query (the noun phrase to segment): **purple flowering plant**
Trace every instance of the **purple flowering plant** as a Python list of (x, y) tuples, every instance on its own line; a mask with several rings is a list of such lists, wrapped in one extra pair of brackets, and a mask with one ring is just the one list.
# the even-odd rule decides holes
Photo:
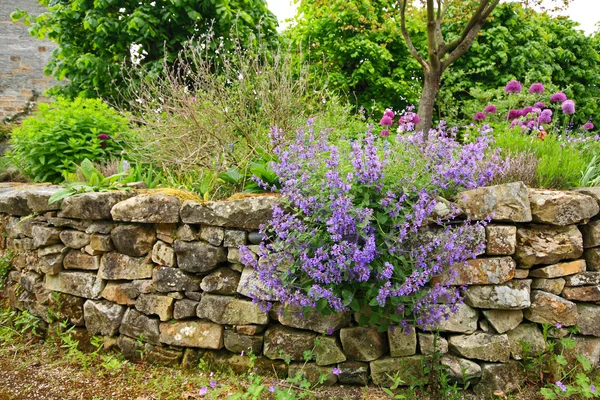
[[(478, 226), (468, 221), (450, 224), (455, 212), (454, 208), (443, 218), (436, 214), (439, 195), (450, 196), (463, 189), (472, 189), (489, 183), (500, 168), (498, 154), (489, 150), (492, 139), (490, 127), (484, 126), (474, 142), (462, 146), (443, 123), (426, 137), (420, 131), (385, 137), (374, 134), (371, 126), (361, 137), (331, 142), (326, 131), (316, 132), (310, 119), (306, 129), (299, 130), (293, 143), (284, 142), (284, 132), (273, 128), (271, 133), (278, 161), (272, 165), (281, 183), (281, 203), (274, 207), (271, 222), (260, 228), (264, 239), (255, 255), (247, 246), (240, 247), (242, 263), (255, 269), (260, 282), (252, 291), (254, 299), (267, 310), (275, 299), (285, 304), (303, 307), (306, 311), (315, 309), (324, 314), (347, 311), (362, 312), (361, 324), (378, 325), (382, 330), (391, 324), (431, 327), (454, 311), (461, 299), (459, 289), (445, 284), (430, 285), (431, 278), (475, 256), (481, 248), (465, 245), (475, 234)], [(400, 116), (400, 124), (415, 124), (409, 113)]]

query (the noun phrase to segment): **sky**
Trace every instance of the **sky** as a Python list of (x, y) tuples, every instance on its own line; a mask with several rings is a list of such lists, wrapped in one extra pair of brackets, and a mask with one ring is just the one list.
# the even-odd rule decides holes
[[(566, 13), (572, 19), (580, 23), (583, 30), (589, 34), (595, 31), (595, 24), (600, 21), (600, 0), (573, 0), (570, 6)], [(285, 20), (294, 16), (296, 8), (296, 5), (292, 5), (292, 0), (267, 0), (268, 5), (270, 10), (276, 14), (282, 26)]]

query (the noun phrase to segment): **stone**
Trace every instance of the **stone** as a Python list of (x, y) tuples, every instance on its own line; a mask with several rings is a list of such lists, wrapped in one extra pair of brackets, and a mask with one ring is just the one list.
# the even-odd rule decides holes
[(395, 383), (393, 378), (397, 377), (400, 381), (400, 385), (405, 386), (422, 383), (426, 383), (425, 368), (426, 360), (424, 356), (419, 355), (397, 358), (387, 357), (370, 362), (371, 377), (374, 385), (385, 387), (390, 387)]
[(523, 314), (522, 310), (483, 310), (482, 313), (486, 319), (494, 329), (497, 333), (501, 334), (516, 328), (523, 320)]
[(446, 339), (438, 335), (437, 337), (432, 333), (426, 333), (418, 332), (418, 339), (420, 351), (421, 354), (430, 355), (437, 353), (442, 354), (448, 353), (448, 343)]
[(0, 213), (18, 216), (26, 216), (32, 214), (33, 210), (29, 206), (27, 200), (27, 192), (28, 186), (24, 187), (16, 187), (0, 188)]
[(54, 275), (62, 271), (63, 267), (63, 261), (65, 256), (64, 253), (59, 253), (57, 254), (50, 254), (45, 256), (39, 257), (38, 272), (45, 274), (49, 274)]
[[(278, 317), (279, 322), (283, 325), (296, 328), (312, 330), (313, 331), (324, 334), (330, 334), (339, 330), (349, 325), (351, 318), (350, 312), (335, 313), (325, 316), (320, 313), (315, 311), (303, 312), (301, 307), (293, 306), (286, 306)], [(275, 315), (280, 313), (274, 312)]]
[(447, 354), (439, 359), (440, 364), (446, 367), (445, 371), (448, 375), (448, 378), (453, 382), (457, 382), (463, 385), (477, 378), (481, 377), (481, 367), (476, 363), (467, 359)]
[(207, 242), (215, 246), (219, 246), (223, 243), (225, 231), (223, 227), (209, 226), (202, 226), (200, 230), (199, 238), (202, 240)]
[(537, 264), (553, 264), (565, 259), (578, 259), (583, 253), (583, 241), (581, 233), (576, 226), (569, 226), (563, 227), (531, 224), (530, 226), (517, 229), (517, 246), (515, 257), (520, 267), (527, 268)]
[(90, 223), (88, 227), (85, 230), (86, 233), (91, 234), (97, 233), (98, 234), (106, 235), (110, 234), (115, 225), (113, 222), (107, 221), (97, 221)]
[(248, 241), (252, 244), (253, 244), (257, 245), (261, 243), (263, 239), (263, 235), (258, 231), (253, 231), (248, 234)]
[(316, 365), (323, 366), (346, 362), (346, 357), (337, 338), (333, 336), (323, 336), (317, 338), (315, 342), (314, 354)]
[(438, 323), (436, 324), (435, 329), (441, 332), (474, 333), (477, 329), (478, 312), (466, 304), (458, 304), (456, 313), (450, 314), (448, 319), (443, 319)]
[(367, 386), (369, 379), (369, 364), (360, 362), (352, 361), (346, 361), (348, 362), (341, 363), (337, 366), (340, 371), (338, 378), (339, 383), (343, 385), (354, 385)]
[(145, 354), (144, 361), (145, 361), (151, 364), (167, 366), (172, 367), (176, 367), (180, 365), (183, 354), (183, 349), (168, 348), (161, 346), (152, 346), (146, 345), (149, 349)]
[(294, 363), (289, 365), (288, 378), (291, 379), (301, 377), (302, 379), (307, 381), (313, 386), (331, 386), (337, 384), (337, 376), (333, 375), (331, 368), (319, 366), (313, 363), (306, 363), (300, 364)]
[(79, 194), (69, 197), (63, 200), (62, 207), (59, 217), (66, 218), (72, 218), (88, 220), (100, 220), (111, 219), (111, 210), (114, 205), (132, 196), (133, 193), (122, 191), (114, 191), (112, 192), (98, 192)]
[(111, 210), (112, 219), (116, 221), (146, 223), (150, 224), (155, 223), (175, 223), (179, 222), (179, 210), (181, 206), (180, 200), (173, 196), (169, 196), (164, 194), (154, 194), (150, 195), (139, 195), (122, 201), (114, 205)]
[(223, 347), (223, 326), (205, 321), (179, 321), (172, 323), (160, 323), (160, 341), (165, 344), (177, 346), (202, 348), (211, 349), (219, 349)]
[(520, 362), (512, 360), (505, 363), (484, 363), (480, 364), (482, 372), (480, 380), (472, 389), (480, 399), (492, 399), (497, 397), (494, 393), (500, 391), (506, 394), (510, 394), (519, 391), (526, 379), (526, 375)]
[(202, 357), (203, 362), (207, 363), (218, 369), (226, 369), (238, 374), (247, 374), (250, 369), (261, 375), (274, 374), (277, 376), (288, 376), (288, 366), (285, 362), (276, 360), (271, 360), (265, 357), (259, 357), (253, 360), (248, 355), (233, 354), (228, 351), (215, 351), (207, 350)]
[(182, 299), (175, 302), (173, 313), (173, 317), (178, 320), (180, 319), (184, 319), (196, 317), (196, 312), (199, 302), (194, 300), (186, 299)]
[(565, 279), (561, 278), (552, 279), (538, 278), (537, 279), (533, 279), (531, 288), (534, 289), (543, 291), (557, 295), (560, 295), (565, 285)]
[(531, 280), (514, 280), (502, 285), (488, 286), (472, 286), (467, 288), (465, 292), (465, 303), (472, 307), (479, 308), (488, 309), (511, 310), (524, 309), (529, 307), (531, 303), (530, 298), (530, 292)]
[(105, 285), (104, 281), (98, 278), (95, 273), (90, 272), (72, 271), (62, 271), (55, 275), (45, 275), (44, 289), (70, 294), (76, 296), (91, 299), (98, 299)]
[(177, 263), (180, 269), (190, 272), (203, 273), (213, 270), (221, 263), (227, 261), (227, 252), (225, 248), (221, 247), (216, 247), (206, 243), (200, 242), (187, 242), (179, 240), (174, 241), (174, 247), (177, 258)]
[(111, 302), (123, 305), (130, 306), (134, 306), (136, 301), (135, 302), (135, 298), (130, 297), (122, 290), (123, 284), (112, 282), (108, 282), (101, 294), (101, 297)]
[(145, 352), (145, 348), (144, 344), (140, 344), (137, 340), (124, 335), (120, 335), (117, 340), (117, 344), (121, 352), (126, 359), (132, 362), (136, 362), (141, 360), (142, 356), (141, 354)]
[(388, 338), (390, 353), (391, 357), (397, 357), (408, 356), (416, 354), (417, 338), (415, 329), (411, 325), (404, 328), (395, 326), (388, 328)]
[(185, 370), (192, 370), (198, 368), (200, 358), (202, 353), (198, 350), (193, 348), (185, 348), (184, 351), (182, 360), (181, 364), (181, 368)]
[[(71, 324), (77, 326), (85, 326), (84, 313), (83, 306), (86, 301), (86, 299), (62, 293), (56, 293), (48, 292), (47, 299), (48, 297), (48, 309), (52, 311), (54, 315), (54, 320), (61, 321), (67, 320)], [(36, 300), (41, 303), (39, 295), (40, 291), (36, 292)]]
[(59, 236), (61, 241), (68, 247), (74, 249), (80, 249), (84, 247), (90, 243), (90, 235), (80, 231), (74, 230), (67, 230), (60, 232)]
[(577, 359), (578, 356), (582, 356), (588, 359), (592, 365), (598, 365), (600, 361), (600, 338), (594, 337), (572, 336), (569, 338), (572, 339), (574, 343), (574, 347), (571, 348), (563, 347), (559, 341), (557, 344), (555, 350), (558, 354), (562, 354), (565, 358), (570, 366), (580, 365)]
[(469, 219), (474, 220), (483, 220), (491, 216), (492, 220), (496, 221), (515, 222), (528, 222), (532, 221), (532, 217), (527, 187), (521, 182), (510, 183), (494, 186), (484, 187), (462, 192), (457, 195), (457, 204), (466, 214)]
[(342, 328), (340, 332), (340, 338), (344, 352), (350, 360), (370, 362), (377, 359), (385, 354), (388, 350), (388, 343), (384, 334), (380, 332), (375, 328), (369, 327), (350, 327), (348, 328)]
[(177, 268), (163, 267), (155, 268), (152, 274), (152, 282), (154, 289), (158, 292), (167, 293), (165, 292), (188, 291), (197, 291), (200, 289), (201, 279), (193, 275), (184, 272)]
[(449, 348), (450, 352), (466, 358), (494, 362), (508, 362), (510, 355), (509, 342), (506, 334), (492, 334), (481, 332), (477, 332), (470, 335), (464, 335), (450, 336), (448, 340)]
[(588, 223), (582, 226), (583, 244), (584, 248), (589, 248), (596, 247), (600, 246), (600, 220), (595, 220)]
[(197, 240), (199, 235), (195, 227), (190, 226), (190, 225), (185, 224), (183, 225), (178, 227), (175, 234), (175, 237), (180, 240), (185, 241), (193, 241)]
[(246, 244), (247, 240), (248, 232), (240, 230), (234, 230), (228, 229), (224, 231), (223, 246), (226, 247), (238, 247)]
[(553, 294), (537, 290), (533, 290), (531, 294), (531, 305), (524, 313), (525, 318), (533, 322), (540, 323), (544, 323), (552, 325), (559, 323), (564, 326), (571, 326), (577, 324), (577, 309), (575, 303), (571, 302)]
[(578, 322), (577, 324), (579, 332), (584, 335), (589, 335), (593, 336), (600, 337), (600, 306), (597, 305), (578, 303), (577, 306), (578, 318)]
[(204, 294), (197, 309), (197, 316), (200, 318), (205, 318), (219, 324), (243, 325), (250, 324), (267, 324), (269, 320), (268, 314), (260, 309), (259, 305), (251, 302), (234, 298), (235, 297), (208, 294)]
[(513, 255), (516, 249), (516, 232), (517, 228), (515, 226), (489, 224), (485, 227), (486, 237), (486, 255)]
[(589, 248), (584, 250), (583, 256), (586, 262), (586, 271), (600, 271), (600, 247), (596, 248)]
[(224, 344), (225, 348), (231, 352), (240, 354), (243, 352), (248, 354), (252, 354), (256, 355), (261, 354), (263, 346), (263, 336), (259, 336), (245, 335), (237, 333), (231, 330), (224, 330)]
[(158, 315), (161, 321), (167, 321), (173, 318), (173, 308), (174, 300), (172, 297), (150, 294), (141, 294), (137, 299), (135, 307), (138, 311), (148, 315)]
[(529, 276), (529, 270), (527, 269), (516, 268), (515, 270), (515, 274), (513, 279), (527, 279)]
[(239, 294), (256, 299), (267, 301), (277, 301), (278, 299), (274, 291), (270, 289), (260, 280), (259, 274), (253, 267), (244, 267), (236, 290)]
[[(466, 263), (456, 263), (449, 269), (445, 269), (442, 274), (432, 279), (432, 284), (436, 285), (440, 283), (446, 284), (447, 283), (454, 286), (473, 285), (486, 285), (501, 284), (513, 279), (516, 265), (511, 256), (498, 257), (471, 259), (466, 261)], [(452, 276), (450, 270), (456, 275)]]
[(529, 197), (533, 221), (539, 223), (563, 226), (580, 223), (598, 214), (600, 211), (597, 201), (592, 197), (581, 193), (552, 190), (533, 189), (529, 189)]
[(186, 297), (195, 301), (200, 301), (202, 297), (202, 292), (187, 291), (185, 292), (184, 292)]
[(112, 280), (134, 280), (152, 278), (153, 265), (147, 261), (145, 257), (136, 258), (118, 253), (107, 253), (102, 256), (98, 276), (103, 279)]
[(539, 278), (553, 278), (562, 277), (575, 274), (586, 271), (586, 267), (585, 260), (578, 260), (574, 261), (556, 264), (540, 268), (530, 270), (529, 276)]
[[(241, 264), (241, 254), (238, 248), (227, 248), (227, 261), (233, 264)], [(255, 259), (259, 258), (255, 255), (253, 255), (254, 259)]]
[(48, 203), (50, 197), (58, 191), (63, 188), (59, 186), (35, 186), (27, 189), (27, 204), (30, 209), (35, 213), (40, 214), (49, 211), (61, 210), (61, 201), (56, 201), (52, 203)]
[(33, 225), (32, 228), (33, 248), (38, 248), (55, 244), (61, 243), (60, 236), (61, 230), (57, 228), (40, 225)]
[(231, 227), (245, 229), (259, 229), (260, 225), (269, 221), (272, 215), (272, 207), (279, 203), (279, 196), (275, 195), (267, 195), (269, 196), (249, 197), (235, 200), (214, 202), (207, 202), (185, 201), (181, 209), (180, 214), (183, 222), (187, 224), (197, 224), (226, 227)]
[(537, 325), (538, 324), (526, 323), (518, 326), (512, 330), (507, 332), (510, 348), (511, 357), (516, 360), (521, 360), (527, 357), (537, 357), (538, 355), (546, 350), (546, 344), (544, 337)]
[(270, 359), (277, 359), (297, 361), (301, 361), (305, 360), (304, 356), (305, 352), (309, 352), (313, 350), (317, 336), (316, 333), (298, 330), (282, 326), (272, 326), (264, 333), (264, 345), (263, 354)]
[(86, 328), (92, 335), (115, 336), (119, 331), (121, 321), (125, 312), (125, 307), (121, 305), (116, 304), (103, 300), (97, 301), (89, 300), (84, 303), (83, 308)]
[(596, 286), (565, 287), (561, 294), (562, 297), (568, 300), (584, 302), (600, 302), (600, 286), (596, 285)]
[(92, 256), (77, 250), (71, 250), (66, 255), (63, 260), (63, 267), (66, 269), (73, 269), (94, 271), (100, 269), (100, 264), (101, 256)]
[(137, 298), (141, 294), (145, 294), (153, 292), (153, 284), (152, 280), (147, 280), (141, 279), (143, 280), (134, 280), (130, 282), (124, 283), (121, 285), (121, 289), (128, 297), (133, 298)]
[(176, 267), (176, 258), (174, 249), (166, 243), (159, 240), (154, 245), (152, 249), (152, 261), (157, 264), (163, 266), (172, 267)]
[(571, 276), (565, 277), (565, 285), (570, 287), (573, 286), (599, 285), (600, 285), (600, 272), (594, 271), (590, 272), (586, 271), (587, 272), (582, 272)]
[(111, 251), (114, 249), (112, 241), (110, 236), (96, 233), (90, 235), (90, 242), (89, 246), (84, 247), (87, 249), (89, 247), (93, 251), (92, 255), (95, 255)]
[(240, 274), (227, 267), (223, 267), (215, 270), (203, 278), (200, 287), (204, 292), (225, 295), (235, 295), (240, 279)]
[(590, 196), (595, 199), (598, 203), (600, 206), (600, 187), (581, 187), (583, 188), (579, 188), (571, 189), (575, 192), (576, 192)]
[(422, 227), (416, 235), (415, 240), (418, 243), (430, 243), (433, 241), (440, 241), (442, 244), (452, 240), (457, 246), (464, 246), (465, 250), (473, 253), (473, 255), (478, 256), (485, 253), (486, 243), (486, 237), (485, 228), (477, 223), (472, 225), (466, 225), (461, 228), (463, 232), (456, 234), (454, 230), (450, 230), (437, 226), (431, 225)]
[(92, 221), (85, 221), (73, 219), (54, 217), (49, 217), (47, 223), (51, 226), (74, 229), (85, 232), (90, 225)]
[(160, 331), (159, 327), (160, 321), (156, 319), (150, 318), (134, 309), (128, 308), (125, 313), (119, 330), (120, 334), (128, 336), (135, 339), (141, 339), (143, 342), (155, 344), (159, 344)]
[(39, 274), (32, 271), (28, 271), (22, 274), (21, 274), (19, 282), (23, 289), (29, 292), (34, 292), (36, 287), (37, 286), (42, 283), (43, 277)]
[(133, 257), (139, 257), (144, 256), (152, 250), (155, 242), (156, 242), (156, 233), (153, 226), (143, 225), (120, 225), (111, 230), (111, 238), (114, 245), (118, 252)]

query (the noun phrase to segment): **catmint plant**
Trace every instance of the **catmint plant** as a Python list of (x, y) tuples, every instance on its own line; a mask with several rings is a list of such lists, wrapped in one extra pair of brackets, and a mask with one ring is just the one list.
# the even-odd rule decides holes
[[(380, 326), (413, 324), (425, 328), (433, 326), (454, 311), (461, 300), (459, 288), (443, 283), (432, 285), (430, 280), (445, 269), (450, 270), (481, 252), (483, 244), (474, 242), (479, 223), (451, 221), (459, 211), (453, 206), (443, 218), (437, 212), (441, 194), (448, 197), (463, 189), (471, 189), (489, 183), (500, 168), (498, 153), (490, 151), (491, 129), (487, 126), (482, 127), (476, 141), (462, 146), (443, 123), (427, 135), (406, 131), (415, 123), (411, 112), (399, 116), (403, 134), (392, 136), (374, 134), (371, 127), (359, 139), (330, 142), (327, 131), (314, 132), (312, 119), (304, 130), (299, 130), (293, 143), (284, 142), (284, 131), (273, 129), (271, 133), (278, 161), (272, 164), (281, 184), (281, 202), (273, 208), (273, 217), (261, 230), (264, 239), (256, 254), (244, 246), (240, 247), (243, 263), (255, 269), (260, 282), (252, 291), (254, 299), (267, 309), (272, 305), (265, 300), (277, 299), (283, 303), (317, 310), (323, 313), (353, 311), (362, 314), (360, 323)], [(382, 127), (391, 127), (392, 112), (382, 118)]]

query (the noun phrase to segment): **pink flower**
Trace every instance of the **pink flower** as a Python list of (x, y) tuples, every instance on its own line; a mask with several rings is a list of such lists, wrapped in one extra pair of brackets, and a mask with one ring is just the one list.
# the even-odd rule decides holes
[(537, 102), (533, 105), (536, 107), (541, 109), (546, 108), (546, 107), (545, 103), (541, 102)]
[(486, 117), (485, 113), (481, 112), (477, 112), (474, 116), (474, 120), (477, 121), (482, 121), (486, 119)]
[(575, 105), (574, 101), (570, 100), (567, 100), (562, 103), (562, 109), (563, 113), (567, 115), (571, 115), (575, 113)]
[(516, 94), (521, 92), (522, 91), (522, 87), (521, 83), (517, 80), (510, 80), (505, 87), (505, 92), (509, 94)]
[(336, 367), (332, 369), (332, 374), (336, 376), (338, 376), (343, 372), (338, 368)]
[(566, 392), (567, 390), (566, 386), (560, 381), (557, 381), (556, 383), (556, 387), (557, 386), (562, 390), (560, 391)]
[(208, 388), (205, 386), (204, 386), (199, 389), (198, 394), (200, 396), (206, 396), (204, 395), (208, 394)]
[(380, 136), (384, 137), (388, 137), (390, 134), (389, 130), (385, 129), (380, 132)]
[(217, 382), (215, 380), (211, 380), (209, 384), (211, 388), (215, 388), (217, 386)]
[(538, 82), (531, 85), (529, 89), (529, 93), (544, 93), (545, 89), (543, 85), (543, 84)]
[(584, 124), (583, 127), (584, 130), (590, 130), (594, 129), (594, 124), (592, 122), (588, 122)]
[(418, 114), (414, 114), (412, 121), (415, 124), (419, 124), (420, 122), (420, 116), (419, 118)]
[(391, 126), (393, 123), (393, 119), (388, 115), (384, 115), (380, 121), (380, 125), (383, 126)]
[(486, 114), (495, 113), (497, 112), (497, 107), (493, 105), (489, 105), (485, 107), (484, 111)]
[(386, 109), (384, 113), (384, 116), (387, 116), (393, 119), (395, 118), (395, 112), (390, 109)]
[(111, 137), (107, 134), (105, 133), (101, 133), (103, 134), (98, 135), (98, 139), (101, 140), (109, 140), (110, 138)]
[(562, 92), (557, 92), (551, 96), (550, 100), (552, 103), (556, 103), (560, 102), (561, 103), (568, 99), (567, 98), (566, 94)]

